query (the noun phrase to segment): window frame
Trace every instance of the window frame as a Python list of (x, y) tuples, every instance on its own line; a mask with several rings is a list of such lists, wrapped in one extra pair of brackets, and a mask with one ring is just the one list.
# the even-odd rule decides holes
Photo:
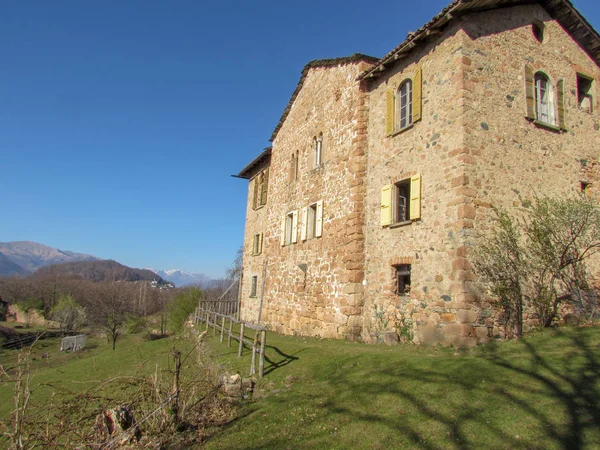
[(409, 296), (411, 289), (412, 273), (412, 269), (411, 264), (392, 264), (393, 271), (393, 275), (395, 280), (394, 284), (395, 286), (394, 293), (399, 296)]
[(396, 92), (395, 99), (395, 118), (394, 131), (398, 132), (408, 128), (413, 125), (413, 81), (410, 77), (401, 82)]
[(256, 298), (257, 296), (258, 279), (258, 275), (252, 275), (251, 280), (251, 284), (249, 297), (252, 298)]
[(534, 89), (535, 111), (535, 120), (542, 124), (549, 125), (553, 127), (558, 127), (557, 120), (556, 102), (553, 83), (548, 75), (542, 71), (537, 71), (534, 75)]
[(323, 162), (323, 134), (322, 132), (317, 135), (319, 136), (314, 138), (315, 147), (314, 150), (314, 164), (315, 168), (318, 168), (322, 166)]
[[(588, 76), (581, 73), (577, 73), (577, 100), (579, 109), (586, 112), (590, 113), (594, 113), (594, 102), (593, 89), (594, 79)], [(585, 107), (583, 103), (587, 100), (590, 104)], [(587, 85), (587, 90), (582, 85), (584, 81)]]

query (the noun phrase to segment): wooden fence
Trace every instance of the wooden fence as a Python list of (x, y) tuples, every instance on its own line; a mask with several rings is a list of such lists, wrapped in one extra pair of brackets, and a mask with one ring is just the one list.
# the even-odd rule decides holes
[(198, 307), (206, 311), (215, 312), (222, 315), (238, 318), (239, 307), (239, 300), (234, 298), (234, 299), (207, 300), (201, 300)]
[[(232, 340), (238, 341), (238, 358), (243, 356), (244, 343), (252, 348), (252, 354), (250, 371), (250, 375), (254, 375), (257, 371), (256, 366), (256, 358), (258, 355), (258, 374), (261, 379), (264, 374), (264, 367), (266, 336), (266, 328), (258, 326), (241, 321), (229, 315), (220, 313), (216, 311), (199, 306), (195, 311), (194, 324), (205, 323), (207, 334), (212, 326), (212, 335), (216, 337), (218, 329), (220, 334), (220, 342), (223, 342), (225, 336), (227, 336), (227, 343), (230, 348)], [(253, 339), (246, 337), (245, 333), (248, 329), (253, 330), (254, 334)], [(233, 324), (239, 324), (239, 332), (233, 330)]]

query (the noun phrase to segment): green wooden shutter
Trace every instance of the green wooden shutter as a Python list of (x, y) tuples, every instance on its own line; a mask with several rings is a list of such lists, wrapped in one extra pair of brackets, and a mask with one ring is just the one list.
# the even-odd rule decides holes
[(421, 120), (422, 118), (422, 71), (421, 67), (418, 67), (415, 72), (413, 79), (412, 94), (412, 115), (413, 123)]
[(566, 130), (565, 116), (564, 99), (565, 95), (564, 94), (564, 80), (562, 79), (557, 82), (557, 113), (558, 125), (561, 130)]
[(394, 132), (394, 125), (395, 121), (394, 116), (395, 109), (394, 100), (394, 94), (391, 90), (387, 90), (386, 93), (386, 125), (385, 123), (386, 128), (385, 135), (388, 136), (392, 135)]
[(536, 120), (535, 90), (534, 77), (534, 73), (532, 67), (528, 65), (525, 65), (525, 85), (526, 107), (526, 117), (531, 120)]

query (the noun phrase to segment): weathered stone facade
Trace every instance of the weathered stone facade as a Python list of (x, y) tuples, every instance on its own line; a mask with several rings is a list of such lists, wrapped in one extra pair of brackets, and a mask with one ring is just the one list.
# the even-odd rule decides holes
[[(313, 62), (306, 66), (299, 85), (274, 134), (269, 155), (256, 159), (239, 176), (253, 178), (269, 166), (268, 200), (263, 208), (253, 209), (255, 177), (250, 182), (245, 240), (242, 317), (250, 321), (257, 318), (266, 266), (262, 319), (275, 331), (336, 338), (359, 338), (368, 342), (397, 340), (398, 336), (420, 342), (472, 345), (501, 333), (496, 313), (489, 299), (477, 289), (468, 254), (475, 232), (488, 229), (493, 205), (518, 210), (522, 201), (537, 194), (559, 196), (581, 191), (599, 192), (600, 105), (596, 83), (600, 75), (597, 33), (571, 9), (570, 1), (559, 2), (579, 24), (554, 21), (557, 11), (539, 4), (499, 6), (499, 2), (483, 1), (488, 7), (468, 10), (470, 2), (456, 1), (426, 26), (381, 60), (363, 56)], [(553, 127), (527, 118), (527, 70), (544, 73), (558, 98), (558, 86), (564, 86), (564, 113)], [(385, 185), (394, 189), (417, 176), (419, 183), (418, 203), (410, 203), (412, 211), (419, 208), (419, 214), (382, 226)], [(398, 93), (406, 80), (412, 80), (413, 123), (390, 130), (390, 93)], [(322, 200), (322, 236), (304, 240), (303, 209)], [(579, 108), (578, 75), (592, 80), (592, 110)], [(297, 211), (296, 242), (286, 242), (286, 215)], [(322, 132), (323, 163), (314, 168), (315, 139)], [(410, 268), (407, 290), (398, 293), (398, 272)], [(264, 233), (262, 253), (252, 257), (253, 235)], [(568, 31), (586, 25), (594, 45)], [(258, 278), (256, 296), (250, 297), (252, 275)], [(533, 32), (534, 24), (543, 34), (542, 39)]]

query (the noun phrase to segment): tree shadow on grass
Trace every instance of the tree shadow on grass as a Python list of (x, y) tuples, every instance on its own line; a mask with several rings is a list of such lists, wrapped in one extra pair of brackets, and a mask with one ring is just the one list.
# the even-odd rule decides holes
[[(501, 346), (484, 349), (481, 356), (452, 357), (448, 355), (420, 360), (410, 359), (397, 367), (382, 363), (381, 368), (333, 370), (327, 381), (333, 393), (324, 394), (317, 408), (317, 417), (313, 423), (298, 423), (295, 437), (267, 435), (256, 448), (289, 448), (293, 441), (293, 448), (343, 448), (349, 441), (332, 440), (331, 436), (324, 434), (320, 425), (334, 422), (349, 430), (356, 427), (379, 430), (364, 441), (354, 444), (354, 448), (419, 448), (428, 450), (451, 448), (464, 450), (477, 448), (578, 449), (596, 448), (600, 438), (600, 365), (599, 346), (584, 329), (555, 333), (562, 342), (556, 350), (538, 340), (536, 345), (525, 339), (509, 347)], [(305, 405), (315, 407), (315, 400)], [(285, 402), (295, 397), (280, 398)]]

